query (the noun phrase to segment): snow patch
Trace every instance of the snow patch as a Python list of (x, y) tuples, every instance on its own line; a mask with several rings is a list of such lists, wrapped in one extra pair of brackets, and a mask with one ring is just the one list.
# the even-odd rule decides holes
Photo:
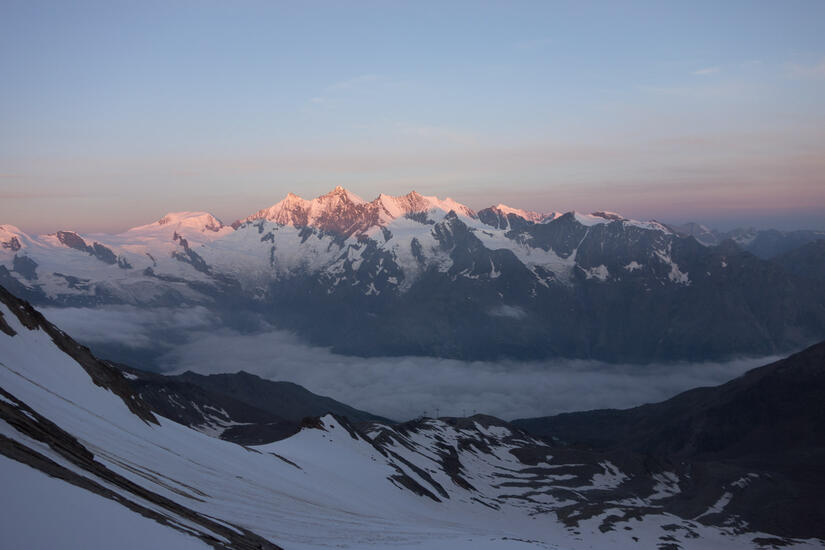
[(604, 265), (600, 265), (592, 268), (583, 269), (587, 279), (597, 279), (601, 281), (606, 281), (609, 277), (609, 272), (608, 268)]
[(516, 319), (523, 319), (527, 317), (527, 312), (522, 307), (504, 304), (502, 304), (489, 310), (489, 315), (496, 317), (504, 317)]

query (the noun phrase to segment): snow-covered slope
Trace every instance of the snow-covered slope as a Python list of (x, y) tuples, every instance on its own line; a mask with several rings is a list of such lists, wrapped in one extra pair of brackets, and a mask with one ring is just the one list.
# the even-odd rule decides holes
[[(422, 354), (487, 360), (504, 355), (535, 358), (558, 355), (628, 361), (717, 359), (739, 354), (765, 354), (793, 348), (825, 336), (825, 295), (775, 265), (757, 262), (734, 246), (705, 247), (657, 222), (629, 219), (612, 212), (539, 214), (499, 205), (476, 212), (456, 201), (412, 192), (402, 196), (380, 195), (369, 202), (340, 187), (310, 201), (291, 194), (278, 203), (230, 226), (203, 212), (172, 212), (154, 223), (114, 235), (82, 235), (67, 230), (31, 238), (12, 226), (0, 227), (0, 282), (36, 304), (95, 306), (108, 303), (153, 306), (199, 304), (215, 309), (264, 311), (267, 321), (321, 344), (358, 354)], [(459, 314), (467, 325), (465, 341), (441, 343), (444, 327), (455, 325)], [(628, 332), (619, 339), (610, 328), (619, 322)], [(697, 303), (706, 304), (707, 318), (693, 309)], [(521, 311), (517, 317), (495, 315), (499, 311)], [(465, 295), (460, 307), (446, 305)], [(325, 323), (338, 318), (335, 331)], [(358, 326), (363, 334), (344, 334)]]
[[(120, 372), (99, 361), (31, 309), (0, 288), (0, 468), (5, 504), (17, 507), (0, 513), (4, 542), (73, 541), (82, 548), (108, 547), (114, 538), (145, 530), (145, 539), (162, 547), (293, 548), (347, 547), (352, 548), (543, 548), (650, 547), (669, 542), (684, 548), (750, 548), (761, 535), (725, 516), (725, 508), (749, 483), (740, 480), (704, 497), (706, 505), (692, 520), (675, 515), (668, 503), (691, 483), (681, 466), (656, 466), (631, 456), (607, 456), (547, 445), (493, 418), (481, 416), (464, 419), (423, 419), (397, 426), (373, 425), (364, 433), (344, 419), (328, 415), (309, 423), (292, 438), (256, 447), (243, 447), (205, 435), (151, 413)], [(45, 494), (49, 505), (24, 509), (17, 504), (34, 501)], [(816, 548), (821, 542), (781, 540), (789, 546)], [(113, 522), (93, 525), (87, 518), (92, 512)], [(32, 532), (36, 520), (47, 532)], [(73, 532), (80, 525), (88, 527), (83, 534)]]
[(0, 254), (12, 255), (24, 248), (28, 247), (31, 243), (32, 239), (18, 228), (15, 226), (6, 224), (0, 226)]

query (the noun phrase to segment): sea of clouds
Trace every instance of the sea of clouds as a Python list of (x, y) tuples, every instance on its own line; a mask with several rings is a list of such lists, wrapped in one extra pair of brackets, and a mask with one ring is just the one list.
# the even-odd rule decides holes
[(724, 362), (625, 365), (582, 360), (512, 361), (465, 361), (427, 357), (354, 357), (332, 353), (329, 349), (308, 345), (291, 333), (257, 322), (234, 328), (203, 307), (144, 309), (118, 306), (93, 309), (79, 308), (50, 308), (43, 311), (47, 318), (103, 357), (115, 359), (148, 370), (176, 373), (188, 370), (205, 374), (245, 371), (270, 379), (294, 382), (355, 407), (401, 421), (421, 415), (461, 416), (478, 412), (510, 419), (600, 408), (624, 408), (663, 400), (687, 389), (721, 384), (755, 367), (769, 363), (778, 357), (747, 358)]

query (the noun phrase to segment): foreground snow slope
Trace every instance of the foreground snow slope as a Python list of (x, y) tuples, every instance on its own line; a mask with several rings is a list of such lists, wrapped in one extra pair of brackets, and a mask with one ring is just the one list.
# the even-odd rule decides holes
[(52, 477), (19, 462), (0, 456), (0, 484), (3, 489), (4, 506), (0, 515), (0, 530), (3, 548), (39, 548), (117, 548), (123, 550), (140, 550), (148, 548), (173, 548), (183, 550), (209, 548), (207, 544), (195, 538), (163, 526), (105, 498)]
[[(59, 542), (79, 548), (110, 547), (112, 537), (131, 538), (138, 529), (157, 547), (308, 548), (529, 548), (651, 547), (670, 540), (685, 548), (744, 548), (760, 535), (734, 527), (715, 527), (698, 520), (684, 520), (658, 507), (657, 501), (679, 492), (679, 474), (662, 474), (655, 486), (642, 486), (643, 477), (608, 460), (566, 454), (488, 417), (445, 420), (424, 419), (394, 428), (374, 424), (367, 435), (354, 429), (346, 420), (327, 415), (286, 440), (252, 448), (221, 441), (150, 413), (119, 372), (98, 361), (32, 310), (0, 289), (0, 471), (6, 496), (2, 509), (4, 541)], [(789, 546), (818, 547), (817, 541), (785, 541)], [(44, 532), (35, 532), (33, 526), (39, 519), (51, 526)], [(91, 513), (108, 520), (90, 526)], [(22, 506), (36, 503), (48, 494), (46, 507)], [(82, 536), (73, 531), (85, 524)]]

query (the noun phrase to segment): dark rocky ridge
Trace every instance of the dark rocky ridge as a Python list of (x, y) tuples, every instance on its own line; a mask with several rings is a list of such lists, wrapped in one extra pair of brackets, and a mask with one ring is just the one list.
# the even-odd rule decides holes
[(755, 369), (736, 379), (718, 387), (693, 389), (666, 401), (625, 410), (598, 410), (538, 418), (515, 420), (513, 424), (533, 434), (602, 452), (631, 452), (678, 464), (689, 464), (694, 474), (692, 491), (703, 491), (722, 477), (758, 475), (747, 487), (747, 495), (731, 504), (738, 514), (755, 528), (782, 535), (825, 537), (825, 502), (822, 498), (825, 487), (825, 347), (823, 342), (775, 363)]
[[(63, 231), (58, 231), (56, 235), (59, 241), (70, 248), (85, 252), (103, 262), (110, 265), (118, 264), (118, 259), (112, 250), (100, 243), (94, 242), (91, 246), (87, 244), (83, 238), (73, 232)], [(121, 267), (126, 268), (126, 265), (121, 265)]]
[(330, 412), (355, 423), (379, 422), (392, 423), (388, 419), (356, 409), (327, 397), (317, 395), (294, 383), (270, 381), (242, 371), (231, 374), (202, 375), (190, 372), (179, 375), (162, 375), (139, 370), (118, 364), (112, 364), (126, 373), (131, 385), (143, 401), (157, 414), (228, 441), (244, 445), (258, 445), (286, 438), (296, 433), (306, 417), (319, 417)]

